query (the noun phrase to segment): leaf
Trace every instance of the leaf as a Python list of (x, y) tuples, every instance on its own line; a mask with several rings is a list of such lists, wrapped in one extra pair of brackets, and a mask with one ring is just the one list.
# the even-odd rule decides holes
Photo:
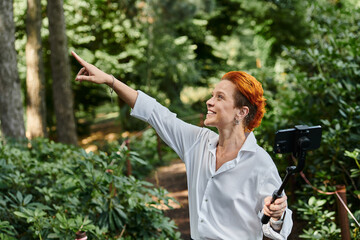
[(115, 229), (114, 219), (114, 215), (115, 215), (113, 211), (111, 210), (110, 209), (109, 216), (109, 222), (110, 228), (111, 230), (115, 230), (116, 228)]
[(347, 115), (343, 110), (339, 109), (340, 114), (345, 118), (347, 118)]
[(23, 204), (26, 205), (32, 200), (33, 196), (31, 194), (27, 195), (24, 199)]
[(316, 198), (313, 196), (309, 198), (308, 203), (310, 206), (314, 205), (316, 201)]
[(33, 217), (28, 217), (27, 219), (27, 223), (35, 222), (35, 218)]
[(15, 211), (14, 214), (18, 216), (23, 218), (27, 218), (28, 216), (21, 212), (17, 211)]
[(20, 204), (21, 203), (23, 202), (23, 194), (22, 196), (21, 192), (17, 191), (17, 192), (16, 196)]
[(113, 215), (113, 216), (115, 224), (116, 224), (117, 228), (122, 228), (123, 226), (123, 224), (119, 216), (117, 215), (119, 214), (115, 214), (115, 211)]
[(42, 217), (46, 215), (46, 212), (42, 211), (42, 210), (38, 208), (34, 210), (36, 211), (34, 213), (35, 217)]
[(148, 163), (140, 158), (136, 156), (132, 155), (131, 160), (134, 162), (136, 162), (143, 165), (147, 165)]
[(66, 219), (62, 214), (58, 213), (57, 212), (56, 217), (60, 222), (65, 223), (66, 221)]
[(113, 209), (115, 209), (119, 216), (123, 218), (123, 219), (127, 219), (127, 216), (124, 211), (121, 210), (123, 209), (119, 209), (121, 208), (117, 206)]
[(51, 233), (46, 237), (52, 239), (60, 238), (61, 237), (57, 234), (55, 233)]

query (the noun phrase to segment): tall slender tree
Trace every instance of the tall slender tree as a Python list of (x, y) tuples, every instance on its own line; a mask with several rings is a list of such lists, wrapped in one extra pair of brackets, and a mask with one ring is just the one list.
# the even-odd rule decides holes
[(60, 142), (77, 145), (77, 138), (73, 104), (73, 96), (71, 86), (71, 76), (67, 43), (64, 12), (63, 7), (63, 0), (47, 0), (47, 14), (49, 21), (50, 40), (51, 58), (51, 64), (53, 84), (52, 83), (54, 108), (56, 116), (56, 122), (58, 139)]
[(47, 137), (46, 124), (46, 114), (45, 91), (45, 81), (42, 57), (41, 27), (42, 26), (41, 7), (41, 0), (27, 0), (27, 20), (26, 25), (27, 33), (26, 54), (27, 76), (26, 80), (27, 90), (27, 134), (29, 138), (40, 137)]
[(8, 137), (17, 138), (25, 138), (25, 129), (23, 115), (23, 109), (20, 82), (17, 66), (17, 60), (15, 46), (15, 27), (13, 17), (13, 0), (1, 0), (0, 3), (0, 111), (1, 129), (3, 134)]

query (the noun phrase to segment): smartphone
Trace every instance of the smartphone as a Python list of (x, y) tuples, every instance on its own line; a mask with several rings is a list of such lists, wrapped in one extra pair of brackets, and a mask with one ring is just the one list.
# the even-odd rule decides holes
[(316, 149), (320, 147), (322, 132), (321, 126), (314, 126), (300, 125), (296, 125), (295, 128), (279, 130), (276, 132), (274, 148), (274, 153), (295, 153), (299, 139), (303, 137), (308, 137), (309, 141), (303, 149), (304, 151)]

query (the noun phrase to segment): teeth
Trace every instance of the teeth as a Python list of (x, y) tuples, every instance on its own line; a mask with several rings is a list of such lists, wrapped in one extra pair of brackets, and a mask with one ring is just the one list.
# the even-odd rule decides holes
[(209, 114), (214, 114), (214, 112), (210, 111), (206, 112)]

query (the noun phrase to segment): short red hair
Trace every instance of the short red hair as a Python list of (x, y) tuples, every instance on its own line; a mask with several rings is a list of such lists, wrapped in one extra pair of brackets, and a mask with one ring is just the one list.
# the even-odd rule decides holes
[(263, 95), (264, 92), (261, 83), (252, 76), (242, 71), (232, 71), (227, 73), (223, 76), (221, 80), (226, 80), (230, 81), (235, 84), (237, 89), (236, 93), (234, 97), (235, 101), (235, 107), (242, 108), (240, 107), (247, 106), (249, 109), (249, 113), (245, 119), (245, 126), (247, 131), (251, 131), (255, 128), (259, 126), (266, 110), (265, 111), (266, 100)]

